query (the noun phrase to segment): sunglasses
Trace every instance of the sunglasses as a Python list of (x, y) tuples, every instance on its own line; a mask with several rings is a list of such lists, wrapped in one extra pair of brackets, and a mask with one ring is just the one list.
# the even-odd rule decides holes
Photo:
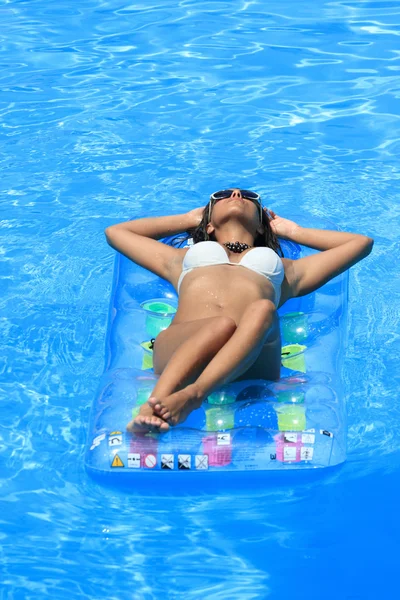
[[(213, 193), (210, 197), (209, 209), (208, 216), (208, 222), (210, 222), (212, 208), (218, 200), (224, 199), (230, 197), (234, 189), (227, 189), (225, 190), (221, 190)], [(262, 221), (262, 209), (261, 198), (258, 193), (247, 190), (242, 190), (241, 188), (240, 192), (242, 197), (253, 202), (259, 206), (260, 212), (260, 218)]]

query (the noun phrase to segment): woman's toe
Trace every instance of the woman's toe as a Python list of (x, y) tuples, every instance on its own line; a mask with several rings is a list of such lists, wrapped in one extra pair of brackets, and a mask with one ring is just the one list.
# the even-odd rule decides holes
[(152, 417), (151, 419), (151, 423), (150, 425), (154, 431), (167, 431), (169, 428), (168, 424), (164, 422), (161, 418), (156, 417)]
[(170, 410), (166, 407), (163, 407), (163, 409), (161, 413), (160, 411), (160, 416), (165, 420), (169, 419), (171, 416)]
[(161, 417), (162, 415), (162, 411), (166, 409), (165, 408), (162, 403), (158, 400), (154, 398), (150, 398), (148, 402), (151, 407), (152, 408), (154, 413)]

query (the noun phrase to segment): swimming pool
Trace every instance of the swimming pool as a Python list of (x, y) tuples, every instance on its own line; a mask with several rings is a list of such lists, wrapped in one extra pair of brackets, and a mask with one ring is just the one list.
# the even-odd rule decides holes
[[(81, 5), (62, 0), (56, 5), (37, 0), (5, 3), (0, 9), (2, 26), (1, 95), (2, 186), (1, 297), (2, 505), (0, 590), (4, 599), (69, 598), (146, 599), (171, 598), (246, 600), (284, 597), (364, 600), (395, 591), (399, 532), (396, 491), (400, 461), (398, 370), (399, 342), (399, 166), (399, 2), (247, 2), (241, 1), (132, 3), (88, 1)], [(211, 191), (235, 184), (261, 192), (265, 204), (284, 216), (300, 210), (375, 238), (374, 253), (350, 271), (349, 337), (343, 374), (348, 408), (348, 462), (318, 478), (289, 473), (286, 482), (272, 477), (256, 489), (219, 489), (216, 493), (140, 495), (98, 486), (84, 473), (83, 456), (90, 407), (103, 369), (104, 345), (114, 257), (103, 236), (105, 226), (138, 215), (155, 215), (188, 210), (204, 203)]]

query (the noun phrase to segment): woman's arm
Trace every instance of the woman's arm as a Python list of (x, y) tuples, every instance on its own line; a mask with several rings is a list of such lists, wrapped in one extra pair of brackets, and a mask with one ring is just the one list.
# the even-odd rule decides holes
[(186, 250), (173, 247), (155, 240), (160, 238), (182, 232), (198, 225), (201, 209), (195, 209), (185, 214), (161, 217), (145, 218), (120, 223), (106, 228), (105, 233), (108, 244), (134, 262), (167, 280), (172, 282), (181, 267), (182, 257)]
[(302, 227), (293, 221), (278, 216), (273, 211), (269, 210), (270, 220), (271, 227), (278, 237), (289, 240), (313, 249), (320, 250), (327, 250), (336, 247), (354, 239), (366, 237), (359, 234), (328, 230), (315, 229)]
[(366, 237), (360, 234), (328, 230), (324, 230), (300, 227), (299, 224), (293, 231), (290, 239), (295, 242), (310, 248), (323, 251), (331, 249), (353, 240), (361, 240)]
[[(287, 277), (289, 283), (292, 297), (299, 297), (310, 293), (318, 289), (332, 279), (345, 271), (370, 254), (374, 243), (372, 238), (357, 234), (350, 234), (357, 236), (343, 243), (316, 254), (292, 261), (290, 268), (287, 272), (291, 274)], [(324, 233), (336, 233), (328, 231)], [(327, 235), (328, 243), (331, 243)]]
[(279, 217), (271, 211), (271, 227), (278, 236), (317, 250), (321, 250), (322, 252), (296, 260), (285, 260), (285, 274), (290, 290), (289, 297), (296, 297), (305, 295), (314, 291), (370, 254), (374, 243), (372, 238), (360, 234), (316, 229), (304, 228), (292, 221)]
[(164, 237), (181, 233), (197, 225), (190, 212), (188, 213), (169, 216), (143, 218), (120, 223), (109, 227), (106, 231), (115, 230), (123, 230), (156, 240), (160, 239)]

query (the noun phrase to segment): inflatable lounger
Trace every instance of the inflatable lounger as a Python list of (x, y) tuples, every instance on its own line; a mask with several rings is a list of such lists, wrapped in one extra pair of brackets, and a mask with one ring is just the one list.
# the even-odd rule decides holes
[[(171, 322), (177, 306), (177, 295), (171, 285), (117, 253), (116, 257), (106, 347), (106, 364), (91, 414), (85, 464), (89, 474), (118, 483), (131, 481), (133, 487), (145, 479), (156, 484), (158, 478), (199, 477), (202, 485), (211, 473), (305, 469), (312, 469), (337, 465), (346, 459), (346, 413), (341, 380), (341, 357), (346, 335), (348, 272), (337, 277), (313, 294), (288, 301), (279, 311), (282, 336), (282, 359), (281, 380), (272, 382), (263, 380), (232, 383), (211, 394), (199, 409), (191, 413), (186, 421), (162, 434), (135, 435), (125, 432), (126, 425), (138, 412), (140, 407), (149, 397), (156, 379), (152, 369), (152, 339)], [(288, 242), (281, 242), (285, 257), (299, 258), (301, 250), (298, 245)]]

